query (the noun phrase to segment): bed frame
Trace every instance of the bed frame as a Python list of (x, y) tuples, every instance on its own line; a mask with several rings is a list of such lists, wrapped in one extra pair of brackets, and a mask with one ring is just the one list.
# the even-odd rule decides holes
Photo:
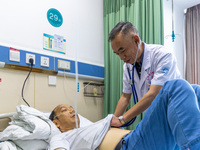
[(0, 114), (0, 132), (1, 132), (8, 126), (10, 121), (11, 121), (11, 117), (15, 114), (16, 114), (16, 112), (12, 112), (10, 113)]

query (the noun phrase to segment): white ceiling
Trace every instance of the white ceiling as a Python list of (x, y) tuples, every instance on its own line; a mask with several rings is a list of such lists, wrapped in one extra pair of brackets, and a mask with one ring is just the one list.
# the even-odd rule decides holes
[(189, 8), (198, 4), (200, 4), (200, 0), (174, 0), (174, 4), (177, 5), (178, 5), (182, 8), (184, 9)]

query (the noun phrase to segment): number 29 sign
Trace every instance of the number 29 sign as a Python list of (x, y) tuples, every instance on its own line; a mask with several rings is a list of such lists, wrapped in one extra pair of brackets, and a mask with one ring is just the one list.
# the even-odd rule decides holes
[(47, 18), (50, 24), (55, 27), (60, 27), (62, 25), (63, 21), (62, 15), (61, 14), (57, 9), (53, 8), (52, 8), (48, 10), (47, 14)]

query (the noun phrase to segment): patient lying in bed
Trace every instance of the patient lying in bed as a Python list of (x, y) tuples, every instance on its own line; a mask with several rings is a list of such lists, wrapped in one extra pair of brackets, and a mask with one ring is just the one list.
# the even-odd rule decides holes
[[(65, 128), (58, 125), (59, 130), (55, 125), (50, 119), (48, 119), (50, 113), (44, 113), (37, 110), (31, 107), (25, 106), (20, 104), (17, 108), (17, 112), (12, 116), (12, 120), (3, 132), (0, 132), (0, 141), (4, 141), (0, 143), (0, 149), (5, 150), (11, 149), (14, 150), (37, 150), (48, 149), (50, 142), (50, 147), (55, 144), (58, 140), (57, 135), (59, 138), (62, 134), (59, 129), (62, 128), (63, 131)], [(83, 146), (81, 142), (85, 140), (88, 136), (83, 135), (83, 133), (89, 134), (86, 132), (95, 129), (96, 132), (91, 132), (93, 137), (95, 135), (97, 140), (95, 141), (92, 136), (88, 141), (92, 142), (92, 146), (97, 148), (100, 143), (100, 149), (114, 149), (115, 144), (129, 131), (113, 128), (109, 129), (110, 120), (112, 115), (96, 123), (93, 123), (87, 119), (80, 115), (78, 117), (79, 122), (78, 124), (80, 127), (78, 131), (82, 133), (78, 135), (80, 138), (78, 145)], [(70, 111), (66, 111), (63, 106), (62, 109), (63, 113), (69, 113), (68, 122), (69, 127), (72, 126), (74, 129), (74, 121), (75, 121), (73, 109), (69, 106)], [(79, 149), (79, 147), (74, 143), (71, 149)], [(75, 131), (70, 131), (71, 129), (66, 126), (70, 130), (64, 133), (71, 134)], [(54, 120), (59, 119), (62, 115), (58, 116), (53, 116)], [(71, 141), (73, 140), (73, 136), (69, 135)], [(63, 142), (65, 143), (64, 148), (69, 143), (67, 142)], [(90, 126), (88, 130), (84, 130), (88, 127), (86, 126)], [(58, 144), (60, 148), (63, 144)], [(77, 141), (76, 137), (74, 141)], [(111, 141), (114, 144), (110, 144)], [(55, 138), (57, 140), (52, 140)], [(93, 149), (92, 147), (88, 149)], [(70, 118), (69, 116), (72, 115)], [(69, 105), (64, 105), (67, 106)], [(51, 138), (51, 143), (50, 141)], [(70, 124), (71, 121), (71, 125)]]
[[(95, 123), (93, 123), (88, 126), (83, 126), (80, 128), (76, 129), (75, 117), (75, 113), (73, 108), (71, 106), (64, 104), (57, 106), (52, 112), (50, 116), (50, 118), (53, 122), (60, 130), (62, 133), (55, 136), (51, 139), (50, 144), (50, 150), (59, 149), (59, 148), (66, 149), (96, 149), (98, 146), (100, 150), (106, 150), (104, 149), (112, 150), (114, 149), (123, 136), (129, 133), (131, 131), (117, 128), (110, 128), (110, 121), (112, 117), (112, 115), (108, 115), (106, 118), (99, 121)], [(77, 115), (78, 127), (80, 127), (80, 120), (78, 116)]]
[(122, 149), (131, 150), (173, 150), (178, 148), (182, 149), (199, 150), (200, 148), (200, 112), (199, 108), (200, 100), (200, 85), (191, 85), (185, 80), (178, 79), (166, 82), (161, 90), (150, 106), (147, 110), (145, 115), (142, 121), (137, 125), (136, 129), (130, 132), (125, 130), (117, 129), (110, 128), (110, 121), (113, 115), (108, 115), (106, 118), (99, 121), (94, 124), (85, 127), (80, 127), (80, 124), (78, 123), (79, 128), (75, 130), (75, 116), (73, 108), (67, 105), (60, 105), (54, 109), (50, 117), (53, 122), (59, 129), (63, 133), (54, 136), (51, 140), (50, 145), (50, 150), (55, 149), (64, 148), (68, 150), (73, 149), (95, 149), (98, 147), (102, 149), (110, 150), (115, 148), (119, 141), (123, 141), (121, 145), (122, 145)]

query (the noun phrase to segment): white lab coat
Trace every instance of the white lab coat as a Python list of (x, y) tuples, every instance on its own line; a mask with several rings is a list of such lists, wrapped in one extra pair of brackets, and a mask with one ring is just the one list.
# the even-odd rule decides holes
[[(164, 85), (165, 82), (172, 79), (181, 78), (180, 72), (179, 71), (177, 67), (176, 60), (172, 52), (166, 50), (164, 46), (160, 45), (150, 44), (145, 44), (144, 42), (144, 54), (141, 71), (141, 75), (140, 80), (135, 67), (134, 70), (134, 81), (138, 98), (139, 101), (144, 95), (144, 94), (148, 92), (150, 85)], [(123, 78), (123, 93), (132, 93), (132, 89), (130, 84), (131, 82), (130, 78), (128, 74), (127, 67), (131, 70), (132, 70), (133, 64), (127, 64), (125, 63), (123, 67), (124, 71)], [(130, 72), (132, 78), (132, 71), (131, 72), (130, 70)]]

